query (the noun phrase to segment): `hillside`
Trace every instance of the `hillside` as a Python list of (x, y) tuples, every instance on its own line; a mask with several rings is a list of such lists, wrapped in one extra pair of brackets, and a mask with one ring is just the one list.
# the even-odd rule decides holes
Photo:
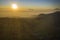
[(10, 18), (4, 17), (6, 18), (0, 18), (0, 39), (3, 40), (59, 40), (60, 38), (60, 11), (56, 11), (56, 12), (48, 14), (41, 14), (36, 17), (32, 19), (33, 18)]

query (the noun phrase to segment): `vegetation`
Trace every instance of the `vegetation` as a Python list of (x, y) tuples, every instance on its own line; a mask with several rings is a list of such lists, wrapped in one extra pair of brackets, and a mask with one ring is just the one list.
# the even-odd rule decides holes
[(33, 18), (0, 18), (0, 39), (3, 40), (59, 40), (60, 38), (60, 11), (55, 12), (50, 14), (41, 14), (36, 17), (32, 19)]

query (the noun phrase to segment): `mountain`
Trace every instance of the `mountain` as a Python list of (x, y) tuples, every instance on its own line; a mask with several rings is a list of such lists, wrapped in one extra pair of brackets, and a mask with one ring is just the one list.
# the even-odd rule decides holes
[(5, 18), (7, 17), (3, 18), (0, 18), (0, 39), (3, 40), (60, 40), (60, 11), (55, 11), (57, 12), (46, 14), (41, 14), (37, 16), (34, 18)]
[[(46, 40), (60, 40), (60, 11), (57, 11), (53, 13), (50, 13), (50, 14), (41, 14), (37, 16), (36, 19), (33, 20), (37, 20), (35, 21), (36, 23), (35, 26), (36, 26), (36, 29), (35, 30), (37, 30), (38, 29), (39, 32), (36, 31), (34, 31), (37, 32), (36, 34), (38, 34), (40, 32), (39, 30), (43, 31), (43, 33), (42, 33), (43, 34), (43, 33), (46, 33), (45, 38), (46, 38)], [(39, 26), (36, 26), (36, 24)], [(42, 29), (44, 29), (42, 30)], [(50, 36), (48, 37), (48, 36)], [(37, 22), (36, 21), (37, 21)], [(40, 35), (40, 34), (39, 35)], [(48, 34), (48, 35), (47, 34)], [(49, 38), (50, 37), (50, 38)], [(44, 40), (45, 40), (45, 39)]]
[(54, 10), (60, 10), (59, 8), (55, 8)]

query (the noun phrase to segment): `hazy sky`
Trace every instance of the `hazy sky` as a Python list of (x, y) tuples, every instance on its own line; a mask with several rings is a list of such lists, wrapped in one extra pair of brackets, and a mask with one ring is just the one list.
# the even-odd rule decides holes
[(16, 3), (19, 7), (23, 6), (22, 7), (32, 8), (30, 7), (38, 7), (36, 8), (43, 7), (50, 7), (48, 8), (53, 7), (54, 7), (54, 4), (58, 5), (56, 4), (59, 2), (60, 2), (59, 0), (0, 0), (0, 6), (2, 7), (6, 7), (4, 6), (10, 7), (12, 3)]
[[(59, 4), (60, 4), (60, 0), (0, 0), (0, 7), (4, 8), (8, 7), (6, 8), (10, 8), (13, 3), (17, 4), (20, 9), (20, 7), (31, 8), (38, 8), (39, 9), (40, 8), (44, 8), (42, 9), (47, 8), (45, 9), (50, 8), (60, 7)], [(35, 12), (33, 13), (18, 13), (14, 11), (13, 13), (11, 12), (2, 12), (0, 13), (0, 17), (14, 17), (18, 16), (16, 17), (25, 16), (29, 16), (34, 15), (39, 13), (40, 12), (36, 13)]]

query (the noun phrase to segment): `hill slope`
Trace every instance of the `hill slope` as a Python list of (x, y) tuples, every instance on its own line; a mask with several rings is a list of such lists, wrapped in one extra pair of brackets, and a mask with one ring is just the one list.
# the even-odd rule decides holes
[(60, 38), (60, 11), (58, 11), (53, 13), (47, 14), (41, 14), (36, 17), (32, 19), (33, 18), (29, 19), (31, 18), (0, 18), (0, 33), (1, 31), (0, 35), (0, 39), (3, 40), (59, 40)]

